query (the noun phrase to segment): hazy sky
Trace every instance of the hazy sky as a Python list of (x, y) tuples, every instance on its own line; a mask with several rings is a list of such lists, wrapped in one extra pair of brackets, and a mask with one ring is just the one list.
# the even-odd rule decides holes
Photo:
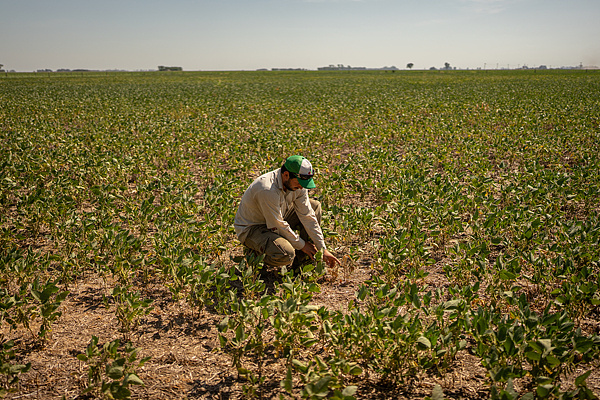
[(409, 61), (416, 68), (442, 67), (446, 61), (457, 68), (537, 66), (543, 64), (553, 67), (577, 65), (600, 65), (600, 0), (116, 0), (0, 0), (0, 62), (8, 70), (29, 71), (45, 68), (128, 69), (156, 69), (158, 65), (181, 66), (185, 70), (252, 70), (260, 68), (303, 68), (312, 69), (331, 64), (372, 67), (395, 66), (403, 69)]

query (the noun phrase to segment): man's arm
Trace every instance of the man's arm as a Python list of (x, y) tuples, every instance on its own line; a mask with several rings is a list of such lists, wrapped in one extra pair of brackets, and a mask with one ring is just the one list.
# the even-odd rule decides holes
[(310, 203), (307, 190), (302, 190), (302, 192), (294, 201), (295, 211), (299, 219), (310, 238), (312, 239), (318, 250), (326, 249), (326, 247), (323, 233), (313, 209)]
[(315, 242), (316, 246), (311, 244), (307, 242), (306, 246), (312, 245), (312, 248), (305, 250), (305, 248), (301, 249), (313, 259), (317, 251), (318, 250), (323, 249), (323, 259), (329, 267), (333, 267), (337, 264), (342, 264), (326, 247), (322, 231), (308, 197), (308, 191), (304, 190), (302, 194), (295, 200), (296, 212), (300, 220), (311, 239)]

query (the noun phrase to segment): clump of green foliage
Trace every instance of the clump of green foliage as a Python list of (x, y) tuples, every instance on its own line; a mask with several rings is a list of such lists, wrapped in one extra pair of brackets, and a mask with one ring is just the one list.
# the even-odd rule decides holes
[(151, 357), (145, 357), (140, 360), (137, 359), (138, 350), (129, 343), (126, 343), (122, 348), (118, 339), (106, 343), (100, 347), (98, 344), (98, 337), (93, 336), (84, 353), (77, 355), (78, 359), (87, 365), (87, 386), (82, 394), (90, 393), (94, 395), (107, 399), (129, 399), (131, 395), (130, 385), (143, 385), (143, 381), (139, 377), (136, 371), (144, 365)]

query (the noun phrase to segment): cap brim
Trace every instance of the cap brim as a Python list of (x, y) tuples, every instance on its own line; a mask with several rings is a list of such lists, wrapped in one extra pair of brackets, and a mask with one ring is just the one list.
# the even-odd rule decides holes
[(315, 188), (316, 186), (312, 178), (308, 180), (298, 178), (298, 181), (303, 188), (310, 189)]

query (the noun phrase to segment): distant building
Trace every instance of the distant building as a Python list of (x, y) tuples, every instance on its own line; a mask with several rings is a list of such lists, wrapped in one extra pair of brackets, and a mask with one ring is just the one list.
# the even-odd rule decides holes
[(158, 70), (161, 71), (182, 71), (182, 67), (174, 66), (166, 67), (168, 66), (158, 66)]
[(349, 66), (351, 65), (346, 66), (342, 64), (335, 65), (331, 64), (331, 65), (324, 67), (319, 67), (318, 70), (321, 71), (337, 71), (360, 70), (376, 70), (395, 71), (399, 69), (395, 66), (387, 66), (380, 68), (355, 67)]
[(366, 70), (366, 67), (351, 67), (350, 65), (346, 66), (342, 64), (335, 65), (331, 64), (329, 66), (323, 67), (319, 67), (318, 70), (321, 71), (330, 71), (351, 70)]

